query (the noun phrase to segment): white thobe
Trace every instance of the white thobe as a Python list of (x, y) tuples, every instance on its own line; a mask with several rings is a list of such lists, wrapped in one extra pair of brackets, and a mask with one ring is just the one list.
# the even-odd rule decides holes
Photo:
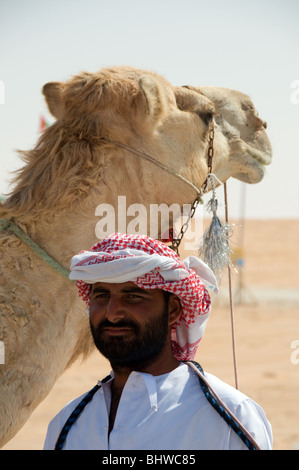
[[(217, 450), (246, 450), (247, 448), (243, 442), (209, 403), (202, 390), (196, 373), (184, 363), (168, 374), (158, 376), (137, 372), (131, 373), (124, 387), (118, 407), (113, 429), (108, 436), (109, 416), (111, 397), (111, 380), (105, 383), (100, 383), (101, 387), (70, 429), (63, 450)], [(272, 449), (272, 434), (271, 427), (261, 407), (242, 393), (212, 375), (205, 372), (206, 378), (220, 397), (249, 432), (263, 450)], [(44, 447), (45, 451), (54, 449), (56, 441), (65, 422), (83, 397), (83, 395), (68, 404), (54, 418), (49, 425)]]

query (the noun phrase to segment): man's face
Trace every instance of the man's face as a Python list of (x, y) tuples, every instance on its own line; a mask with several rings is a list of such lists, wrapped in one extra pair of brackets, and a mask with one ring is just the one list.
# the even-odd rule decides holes
[(156, 289), (145, 290), (139, 288), (132, 282), (120, 283), (122, 284), (98, 283), (93, 285), (90, 300), (90, 323), (94, 341), (98, 349), (110, 362), (113, 368), (119, 366), (133, 367), (137, 365), (144, 365), (157, 356), (165, 346), (170, 329), (170, 323), (168, 306), (163, 291)]

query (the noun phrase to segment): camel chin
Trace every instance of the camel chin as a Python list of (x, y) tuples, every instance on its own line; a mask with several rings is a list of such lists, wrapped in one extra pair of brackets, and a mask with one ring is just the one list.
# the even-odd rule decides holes
[(247, 166), (243, 166), (242, 170), (243, 171), (237, 172), (232, 176), (236, 179), (242, 182), (249, 184), (256, 184), (262, 181), (265, 175), (266, 171), (265, 165), (254, 159), (252, 159), (252, 162)]
[(263, 140), (259, 142), (259, 147), (254, 145), (250, 145), (240, 139), (233, 139), (229, 141), (230, 152), (229, 163), (232, 167), (231, 174), (234, 178), (249, 184), (256, 184), (262, 181), (266, 172), (266, 166), (270, 165), (272, 160), (271, 149), (265, 133), (263, 136)]

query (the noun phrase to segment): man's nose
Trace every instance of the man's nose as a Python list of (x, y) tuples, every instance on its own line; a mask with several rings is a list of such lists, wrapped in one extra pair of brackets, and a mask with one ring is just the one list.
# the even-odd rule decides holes
[(106, 314), (106, 318), (112, 323), (116, 323), (118, 322), (126, 316), (126, 314), (124, 306), (121, 300), (115, 296), (111, 296), (108, 303), (107, 302)]

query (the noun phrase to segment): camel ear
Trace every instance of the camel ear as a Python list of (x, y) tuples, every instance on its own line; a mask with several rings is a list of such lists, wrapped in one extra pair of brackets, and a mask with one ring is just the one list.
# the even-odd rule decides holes
[(64, 84), (59, 82), (49, 82), (44, 85), (42, 91), (45, 97), (49, 110), (54, 117), (58, 119), (62, 117), (64, 109), (62, 99), (62, 94), (64, 90)]
[(149, 75), (145, 75), (140, 78), (139, 82), (139, 86), (143, 94), (145, 100), (145, 104), (147, 112), (153, 121), (157, 121), (164, 113), (166, 106), (166, 100), (165, 95), (162, 84), (159, 83), (156, 79)]

